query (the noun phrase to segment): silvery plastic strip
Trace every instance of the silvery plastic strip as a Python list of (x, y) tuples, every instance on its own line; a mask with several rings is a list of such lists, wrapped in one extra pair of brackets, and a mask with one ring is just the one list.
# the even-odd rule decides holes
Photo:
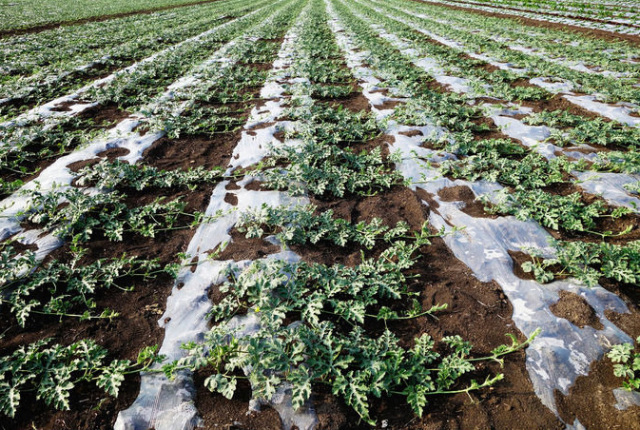
[[(187, 267), (181, 271), (168, 299), (166, 310), (159, 323), (165, 330), (165, 337), (160, 352), (172, 360), (183, 356), (182, 344), (191, 341), (202, 341), (208, 329), (207, 313), (212, 309), (207, 293), (211, 286), (223, 282), (222, 275), (231, 262), (208, 259), (208, 252), (219, 247), (223, 248), (231, 239), (230, 232), (237, 222), (242, 212), (260, 207), (264, 204), (271, 206), (295, 206), (309, 203), (306, 197), (291, 197), (286, 193), (275, 191), (252, 191), (245, 188), (254, 179), (247, 177), (237, 183), (241, 188), (237, 190), (226, 190), (229, 181), (223, 181), (214, 189), (206, 213), (212, 215), (221, 211), (226, 214), (214, 222), (200, 225), (187, 248), (187, 255), (199, 257), (195, 271)], [(115, 426), (116, 430), (146, 429), (150, 426), (158, 430), (190, 429), (202, 423), (193, 401), (195, 390), (191, 376), (186, 372), (181, 372), (179, 378), (170, 381), (164, 375), (156, 373), (142, 375), (140, 394), (133, 405), (119, 414)], [(261, 91), (261, 96), (273, 98), (261, 108), (253, 109), (235, 149), (227, 173), (238, 167), (245, 167), (259, 161), (267, 155), (270, 144), (279, 144), (273, 135), (284, 125), (280, 123), (267, 125), (281, 115), (285, 98), (282, 82), (289, 81), (288, 69), (295, 54), (295, 45), (299, 28), (306, 20), (300, 19), (300, 23), (287, 33), (268, 80)], [(284, 384), (267, 403), (280, 413), (285, 430), (295, 426), (301, 430), (310, 430), (316, 425), (317, 419), (310, 402), (298, 410), (293, 410), (290, 390)], [(229, 324), (229, 330), (240, 329), (236, 336), (240, 337), (249, 336), (260, 328), (256, 315), (250, 315), (233, 318)], [(290, 251), (282, 251), (266, 258), (293, 262), (300, 258)], [(223, 200), (228, 192), (237, 196), (237, 206), (233, 206)], [(235, 263), (240, 269), (249, 265), (250, 261)], [(177, 398), (174, 393), (182, 393)]]
[[(403, 159), (396, 167), (412, 184), (411, 189), (420, 188), (432, 194), (439, 207), (431, 210), (430, 223), (437, 229), (444, 228), (449, 234), (443, 239), (455, 256), (466, 264), (482, 282), (497, 281), (513, 306), (513, 319), (520, 331), (528, 335), (538, 328), (543, 330), (526, 350), (526, 365), (536, 393), (543, 403), (557, 414), (555, 389), (566, 395), (577, 377), (588, 374), (592, 362), (601, 359), (611, 345), (631, 341), (630, 337), (605, 317), (605, 310), (626, 314), (629, 310), (621, 299), (600, 286), (588, 288), (571, 279), (544, 284), (517, 278), (513, 271), (513, 261), (508, 251), (519, 251), (534, 248), (543, 250), (546, 256), (553, 256), (554, 250), (549, 244), (551, 236), (535, 221), (522, 222), (510, 216), (493, 219), (472, 217), (463, 212), (464, 203), (444, 201), (438, 197), (438, 191), (452, 186), (468, 186), (477, 195), (497, 192), (503, 188), (498, 184), (483, 181), (473, 182), (459, 180), (453, 181), (441, 176), (438, 170), (429, 166), (425, 161), (439, 162), (442, 158), (455, 157), (421, 147), (422, 136), (410, 137), (400, 132), (420, 131), (422, 135), (440, 134), (442, 130), (434, 126), (414, 127), (400, 125), (388, 120), (387, 134), (394, 137), (395, 142), (389, 145), (390, 151), (400, 151)], [(559, 291), (570, 291), (584, 298), (594, 310), (604, 329), (598, 330), (589, 326), (581, 328), (551, 312), (550, 307), (559, 300)], [(335, 30), (341, 29), (336, 13), (332, 12)], [(576, 420), (569, 428), (581, 428), (581, 424)], [(356, 61), (357, 55), (352, 49), (349, 56)], [(350, 50), (349, 44), (342, 42), (343, 49)], [(354, 60), (349, 66), (360, 68)], [(462, 229), (454, 232), (455, 227)], [(339, 39), (348, 37), (341, 35)]]

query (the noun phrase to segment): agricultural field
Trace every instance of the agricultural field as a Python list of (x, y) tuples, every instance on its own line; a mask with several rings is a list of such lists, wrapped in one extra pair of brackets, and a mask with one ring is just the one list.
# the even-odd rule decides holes
[(116, 15), (122, 15), (166, 9), (200, 3), (207, 3), (215, 0), (119, 0), (105, 1), (85, 0), (63, 1), (39, 0), (0, 0), (0, 32), (4, 34), (14, 31), (27, 30), (25, 31), (41, 30), (47, 26), (51, 27), (61, 23), (77, 23), (78, 20), (103, 19), (111, 18)]
[(51, 1), (37, 1), (53, 11), (35, 19), (7, 7), (36, 5), (35, 1), (0, 2), (0, 313), (0, 430), (350, 429), (640, 429), (640, 41), (637, 5), (630, 1), (558, 1), (266, 0), (170, 1), (92, 2), (81, 17)]
[(640, 34), (640, 10), (636, 1), (599, 1), (595, 2), (577, 1), (503, 0), (442, 0), (432, 2), (457, 6), (490, 12), (506, 13), (522, 17), (593, 29), (601, 29), (615, 32), (633, 34)]

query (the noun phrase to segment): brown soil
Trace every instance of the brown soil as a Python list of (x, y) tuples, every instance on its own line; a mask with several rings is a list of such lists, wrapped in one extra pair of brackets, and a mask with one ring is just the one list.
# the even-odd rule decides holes
[[(403, 346), (411, 346), (414, 337), (428, 332), (437, 341), (448, 335), (459, 334), (474, 345), (474, 356), (486, 355), (495, 347), (509, 341), (504, 335), (512, 332), (524, 341), (511, 318), (513, 309), (497, 283), (481, 283), (466, 266), (453, 255), (441, 238), (434, 238), (431, 245), (421, 247), (415, 266), (409, 271), (408, 289), (417, 293), (423, 308), (447, 302), (448, 308), (433, 317), (421, 317), (413, 320), (389, 322), (388, 326), (400, 339)], [(525, 353), (521, 351), (506, 357), (503, 368), (496, 363), (485, 363), (468, 378), (483, 379), (487, 374), (502, 372), (506, 378), (492, 388), (473, 393), (431, 397), (423, 418), (414, 417), (402, 396), (371, 400), (371, 408), (376, 419), (391, 429), (431, 430), (440, 429), (561, 429), (565, 426), (543, 405), (534, 393), (525, 365)], [(51, 334), (67, 342), (90, 336), (112, 349), (115, 358), (133, 358), (140, 347), (161, 342), (162, 332), (155, 322), (161, 316), (172, 282), (169, 278), (141, 284), (131, 293), (111, 291), (100, 296), (97, 305), (112, 307), (123, 315), (112, 322), (84, 322), (64, 321), (62, 325), (44, 317), (25, 335), (5, 323), (11, 318), (0, 313), (0, 327), (11, 327), (0, 343), (0, 352), (11, 350), (20, 344)], [(438, 205), (433, 196), (421, 190), (415, 193), (405, 187), (398, 186), (370, 197), (349, 196), (338, 200), (310, 198), (320, 212), (332, 209), (335, 215), (351, 222), (371, 221), (375, 216), (391, 226), (402, 220), (419, 232), (431, 211), (437, 212)], [(40, 403), (30, 402), (16, 422), (0, 424), (12, 429), (44, 428), (82, 430), (112, 428), (116, 413), (134, 400), (139, 386), (135, 377), (126, 381), (119, 400), (108, 400), (97, 409), (101, 396), (95, 389), (87, 388), (73, 399), (75, 412), (53, 413), (42, 412)], [(188, 136), (177, 139), (160, 138), (145, 153), (144, 163), (165, 169), (226, 166), (239, 136), (238, 132), (213, 136)], [(259, 413), (246, 414), (251, 387), (241, 382), (232, 401), (203, 388), (208, 372), (204, 369), (193, 377), (198, 388), (195, 402), (209, 429), (280, 429), (282, 425), (276, 412), (268, 408)], [(572, 423), (574, 415), (590, 428), (607, 428), (619, 422), (606, 388), (600, 388), (602, 402), (607, 401), (605, 411), (591, 411), (590, 394), (602, 386), (609, 387), (611, 369), (596, 366), (593, 375), (580, 381), (569, 397), (558, 399), (563, 418)], [(156, 256), (163, 261), (172, 261), (177, 252), (186, 248), (193, 231), (183, 230), (151, 240), (132, 237), (117, 245), (102, 239), (90, 242), (89, 260), (126, 251), (133, 255)], [(318, 429), (367, 429), (350, 410), (324, 386), (315, 386), (313, 398), (320, 423)], [(361, 250), (368, 257), (377, 257), (382, 247), (364, 250), (356, 246), (340, 247), (323, 241), (314, 245), (292, 246), (306, 261), (354, 266), (361, 261)], [(260, 258), (278, 251), (278, 247), (258, 239), (248, 239), (234, 229), (231, 243), (215, 258), (239, 260)], [(450, 187), (438, 193), (443, 200), (465, 202), (465, 211), (474, 216), (485, 216), (469, 187)], [(566, 297), (556, 305), (558, 312), (579, 323), (592, 323), (588, 310), (576, 298)], [(193, 191), (177, 190), (172, 196), (183, 196), (189, 201), (189, 211), (206, 208), (213, 184)], [(338, 103), (351, 109), (369, 109), (367, 99), (357, 94)], [(355, 150), (370, 150), (389, 142), (389, 136), (383, 136), (351, 147)], [(152, 201), (156, 193), (131, 193), (131, 203)], [(237, 203), (237, 183), (230, 182), (225, 200), (231, 204)], [(636, 312), (634, 317), (619, 316), (630, 330), (640, 327)], [(213, 303), (220, 300), (223, 294), (213, 285), (208, 294)], [(372, 321), (368, 329), (374, 335), (384, 327), (380, 322)], [(625, 418), (632, 423), (640, 422), (632, 410)], [(255, 180), (245, 188), (261, 190), (261, 183)], [(69, 249), (63, 248), (54, 255), (65, 256)], [(104, 157), (117, 157), (118, 151), (107, 152)]]
[(76, 115), (80, 118), (91, 120), (95, 127), (103, 127), (106, 125), (114, 125), (119, 122), (130, 116), (130, 112), (122, 109), (116, 104), (109, 104), (107, 105), (97, 105), (84, 110)]
[[(137, 354), (143, 347), (161, 343), (164, 332), (158, 326), (156, 321), (160, 316), (170, 290), (171, 279), (163, 278), (136, 285), (134, 291), (126, 293), (112, 290), (98, 298), (98, 308), (108, 307), (122, 315), (112, 321), (95, 321), (59, 320), (55, 318), (38, 318), (38, 324), (29, 328), (29, 332), (19, 334), (13, 319), (4, 311), (0, 317), (1, 325), (9, 330), (0, 345), (2, 353), (24, 344), (46, 337), (54, 337), (56, 342), (67, 344), (86, 338), (92, 338), (99, 344), (108, 348), (112, 357), (122, 359), (127, 358), (135, 361)], [(32, 430), (33, 428), (63, 430), (97, 429), (106, 430), (112, 428), (118, 411), (127, 407), (133, 402), (139, 389), (139, 377), (127, 377), (120, 389), (120, 394), (117, 399), (111, 398), (93, 386), (81, 385), (72, 393), (71, 411), (47, 411), (41, 401), (36, 401), (31, 394), (21, 400), (21, 407), (16, 419), (3, 418), (0, 428), (8, 430)]]
[[(107, 347), (114, 358), (135, 360), (139, 350), (146, 346), (161, 343), (163, 334), (157, 323), (162, 313), (173, 282), (167, 275), (145, 282), (128, 281), (125, 285), (135, 287), (131, 293), (115, 290), (99, 293), (96, 298), (98, 309), (112, 309), (121, 315), (111, 321), (101, 320), (83, 321), (36, 316), (26, 329), (19, 328), (5, 306), (0, 313), (0, 324), (6, 328), (0, 341), (0, 354), (10, 352), (18, 346), (46, 337), (52, 337), (58, 342), (68, 343), (85, 338), (90, 338)], [(4, 428), (19, 429), (52, 429), (87, 430), (112, 428), (118, 412), (131, 404), (139, 391), (139, 378), (129, 377), (121, 388), (118, 400), (108, 399), (93, 387), (81, 387), (72, 397), (72, 412), (52, 412), (45, 409), (40, 402), (27, 401), (15, 420), (3, 422)], [(161, 139), (145, 152), (142, 163), (168, 169), (204, 166), (208, 168), (225, 167), (239, 136), (238, 132), (218, 135), (211, 139), (195, 136), (178, 139)], [(86, 264), (100, 258), (118, 257), (123, 254), (159, 260), (162, 265), (176, 261), (178, 253), (184, 252), (195, 230), (189, 228), (159, 233), (152, 239), (126, 233), (123, 242), (112, 242), (97, 234), (86, 245), (88, 251), (80, 264)], [(206, 184), (193, 190), (183, 189), (162, 190), (146, 189), (140, 192), (127, 189), (127, 205), (131, 207), (149, 203), (159, 196), (166, 195), (171, 199), (181, 197), (187, 204), (185, 212), (204, 211), (207, 207), (214, 184)], [(128, 114), (111, 106), (92, 109), (83, 113), (86, 118), (94, 118), (97, 124)], [(65, 245), (48, 256), (45, 261), (69, 259), (69, 246)], [(123, 150), (115, 148), (102, 152), (99, 156), (111, 159), (125, 154)], [(176, 226), (189, 225), (191, 217), (179, 217)], [(94, 159), (70, 167), (76, 169), (98, 161)]]
[(226, 190), (237, 190), (242, 188), (234, 181), (230, 181), (225, 187)]
[(230, 160), (232, 151), (239, 139), (241, 130), (235, 132), (217, 134), (211, 137), (201, 135), (197, 136), (186, 136), (175, 139), (164, 137), (153, 143), (143, 154), (145, 164), (165, 170), (185, 169), (199, 167), (211, 168), (217, 166), (226, 166)]
[(280, 252), (280, 247), (272, 244), (261, 239), (251, 238), (253, 239), (247, 239), (244, 233), (241, 233), (234, 229), (233, 229), (231, 233), (232, 238), (227, 247), (215, 258), (219, 260), (232, 260), (236, 261), (249, 260), (254, 260), (262, 258), (270, 254)]
[[(419, 276), (410, 280), (408, 287), (413, 291), (420, 292), (422, 305), (426, 308), (438, 303), (448, 303), (450, 308), (438, 314), (438, 319), (423, 317), (410, 321), (389, 323), (390, 328), (401, 338), (404, 345), (410, 345), (414, 337), (428, 331), (437, 341), (448, 334), (460, 334), (476, 346), (478, 354), (485, 354), (506, 340), (505, 333), (517, 331), (510, 317), (512, 311), (507, 299), (495, 283), (480, 283), (465, 265), (454, 257), (440, 238), (435, 238), (432, 245), (421, 249), (421, 254), (414, 268), (408, 272)], [(387, 420), (388, 429), (470, 428), (480, 423), (482, 428), (514, 428), (514, 417), (531, 428), (559, 429), (563, 426), (540, 402), (534, 393), (524, 365), (524, 353), (510, 355), (503, 370), (493, 365), (483, 366), (483, 371), (505, 372), (507, 381), (490, 390), (472, 395), (472, 401), (465, 395), (434, 397), (423, 419), (415, 418), (402, 398), (372, 399), (372, 410), (378, 421)], [(420, 230), (427, 219), (430, 207), (436, 210), (437, 204), (425, 193), (417, 194), (404, 187), (398, 186), (372, 197), (347, 196), (343, 199), (329, 200), (310, 197), (320, 213), (332, 208), (335, 217), (343, 218), (352, 223), (380, 218), (389, 226), (401, 221), (408, 223), (413, 230)], [(314, 386), (314, 399), (320, 423), (317, 429), (348, 429), (371, 428), (359, 421), (353, 412), (323, 386)], [(333, 244), (321, 241), (313, 245), (292, 245), (291, 248), (309, 262), (355, 266), (361, 262), (361, 250), (368, 257), (375, 257), (382, 249), (364, 250), (356, 246), (338, 247)], [(232, 232), (233, 240), (220, 257), (238, 260), (276, 251), (254, 240), (249, 241), (236, 232)], [(388, 142), (388, 138), (383, 135), (371, 141), (351, 148), (355, 151), (370, 150)], [(352, 105), (360, 110), (368, 109), (369, 105), (365, 98), (355, 97), (350, 100), (337, 101), (333, 104)], [(210, 291), (210, 297), (215, 303), (223, 297), (214, 285)], [(267, 423), (255, 427), (244, 423), (236, 428), (269, 428)], [(248, 392), (239, 392), (237, 399), (248, 398)], [(374, 322), (371, 327), (374, 332), (381, 329), (380, 324)], [(429, 207), (421, 203), (422, 199), (430, 203)], [(207, 393), (208, 398), (221, 399)], [(272, 417), (268, 416), (264, 419), (271, 423)]]
[(629, 309), (629, 313), (617, 313), (609, 311), (605, 311), (605, 316), (634, 339), (640, 335), (640, 319), (638, 316), (640, 312), (639, 306), (640, 302), (640, 292), (637, 285), (619, 283), (602, 277), (599, 281), (601, 286), (621, 297)]
[(266, 72), (270, 71), (272, 68), (272, 64), (270, 63), (249, 63), (241, 62), (237, 64), (240, 66), (252, 67), (251, 68), (257, 71), (261, 71)]
[[(134, 287), (133, 291), (127, 292), (116, 289), (96, 293), (97, 309), (112, 309), (120, 315), (114, 319), (81, 321), (75, 319), (44, 316), (34, 316), (24, 329), (17, 326), (14, 318), (5, 307), (0, 314), (1, 325), (7, 328), (0, 344), (0, 353), (6, 353), (22, 345), (44, 338), (50, 337), (63, 344), (68, 344), (81, 339), (90, 338), (108, 348), (112, 358), (135, 360), (142, 347), (161, 343), (163, 332), (156, 323), (162, 313), (173, 282), (167, 275), (143, 282), (128, 278), (121, 286)], [(73, 394), (72, 412), (54, 412), (42, 407), (42, 402), (24, 401), (16, 419), (4, 422), (11, 429), (28, 429), (35, 428), (76, 430), (81, 429), (111, 429), (118, 411), (128, 406), (136, 398), (139, 387), (139, 379), (131, 376), (121, 388), (118, 399), (112, 399), (90, 386), (83, 386)], [(195, 230), (184, 229), (171, 232), (160, 232), (152, 239), (126, 233), (123, 242), (112, 242), (96, 234), (94, 238), (85, 244), (88, 251), (79, 264), (84, 265), (102, 258), (116, 258), (124, 254), (150, 259), (157, 258), (161, 265), (176, 261), (176, 254), (185, 250)], [(174, 196), (183, 195), (189, 212), (206, 209), (212, 186), (192, 191), (174, 192)], [(129, 203), (145, 204), (154, 199), (159, 194), (152, 190), (130, 194)], [(63, 261), (68, 260), (70, 253), (69, 245), (65, 245), (46, 257), (46, 262), (56, 259)], [(189, 220), (181, 219), (180, 224)]]
[(562, 111), (567, 111), (572, 114), (581, 116), (588, 119), (593, 119), (600, 118), (610, 123), (609, 119), (588, 110), (582, 108), (570, 102), (560, 94), (557, 94), (549, 99), (540, 101), (525, 101), (521, 102), (523, 106), (532, 108), (535, 113), (546, 111), (548, 112), (557, 110)]
[[(6, 308), (0, 315), (3, 327), (8, 327), (0, 346), (0, 352), (8, 352), (16, 347), (42, 338), (51, 337), (65, 344), (85, 338), (90, 338), (108, 348), (113, 358), (135, 360), (139, 350), (148, 345), (161, 344), (164, 332), (156, 323), (162, 313), (173, 282), (167, 275), (141, 283), (132, 279), (123, 285), (135, 287), (132, 292), (113, 290), (100, 292), (96, 298), (98, 310), (108, 308), (120, 313), (113, 321), (102, 320), (80, 321), (74, 319), (60, 319), (52, 317), (34, 317), (25, 330), (19, 328)], [(87, 387), (74, 394), (73, 412), (51, 412), (43, 408), (41, 402), (25, 402), (26, 407), (20, 409), (18, 417), (10, 422), (13, 429), (30, 429), (33, 422), (37, 428), (77, 430), (112, 428), (118, 411), (128, 406), (136, 398), (140, 381), (132, 376), (121, 389), (117, 400), (112, 399), (102, 400), (107, 397), (94, 388)], [(117, 257), (123, 254), (152, 259), (157, 257), (162, 265), (175, 261), (178, 252), (184, 252), (195, 230), (185, 229), (169, 232), (161, 232), (152, 239), (126, 233), (123, 242), (114, 242), (98, 237), (87, 243), (88, 252), (80, 264), (86, 264), (101, 258)], [(206, 209), (212, 189), (211, 185), (193, 192), (188, 190), (176, 195), (184, 194), (188, 212)], [(156, 197), (152, 191), (146, 190), (137, 195), (132, 192), (130, 200), (142, 204), (147, 203)], [(50, 254), (46, 261), (68, 258), (70, 248), (66, 245)]]
[(374, 139), (364, 142), (353, 143), (348, 147), (355, 153), (359, 153), (363, 151), (369, 152), (376, 148), (381, 148), (381, 154), (384, 160), (390, 154), (389, 149), (389, 144), (394, 143), (395, 139), (392, 135), (382, 134)]
[(509, 250), (508, 252), (511, 257), (513, 261), (513, 271), (516, 276), (521, 279), (526, 280), (535, 280), (533, 273), (529, 272), (530, 273), (524, 272), (521, 266), (524, 262), (533, 262), (533, 257), (526, 253), (521, 251), (515, 251)]
[(583, 329), (587, 325), (601, 331), (604, 327), (597, 316), (594, 309), (588, 303), (584, 298), (574, 293), (562, 290), (559, 294), (560, 296), (558, 301), (549, 308), (555, 316), (569, 320), (573, 324)]
[[(595, 226), (594, 231), (603, 232), (612, 232), (619, 235), (629, 227), (631, 228), (629, 232), (621, 236), (605, 237), (604, 238), (599, 235), (587, 232), (574, 231), (570, 231), (562, 229), (558, 230), (546, 229), (554, 239), (571, 241), (578, 240), (596, 243), (603, 241), (613, 244), (623, 245), (640, 239), (640, 217), (633, 215), (626, 215), (616, 219), (608, 217), (595, 219)], [(590, 201), (589, 196), (585, 193), (581, 193), (587, 198), (583, 198), (584, 204), (589, 204), (596, 199)]]
[(360, 92), (352, 92), (347, 98), (335, 99), (336, 100), (329, 103), (333, 108), (340, 105), (354, 112), (366, 112), (370, 111), (369, 100)]
[[(195, 404), (205, 422), (205, 426), (200, 428), (207, 430), (237, 430), (241, 429), (282, 430), (282, 424), (278, 412), (268, 407), (264, 407), (258, 412), (248, 412), (247, 405), (251, 397), (251, 391), (247, 381), (240, 380), (238, 384), (237, 395), (230, 400), (217, 393), (212, 393), (205, 389), (198, 389), (195, 400)], [(194, 377), (194, 381), (197, 387), (203, 386), (206, 378), (211, 372), (200, 371)]]
[(387, 100), (382, 103), (383, 104), (377, 105), (375, 105), (376, 108), (382, 110), (388, 110), (393, 109), (397, 106), (404, 103), (405, 102), (399, 101)]
[[(78, 117), (91, 121), (87, 123), (83, 123), (82, 127), (87, 130), (104, 130), (115, 125), (123, 119), (129, 116), (129, 113), (115, 105), (97, 105), (78, 114)], [(65, 154), (58, 154), (47, 158), (41, 158), (36, 160), (23, 162), (22, 165), (27, 173), (20, 173), (14, 170), (4, 169), (0, 166), (0, 178), (6, 181), (20, 180), (24, 182), (27, 182), (37, 178), (40, 172), (48, 167)], [(71, 167), (78, 169), (84, 166), (85, 161), (71, 164)], [(33, 145), (33, 147), (27, 147), (26, 151), (35, 151), (40, 149), (39, 146)], [(62, 104), (60, 109), (66, 109), (66, 105)], [(0, 198), (6, 197), (0, 191)], [(69, 106), (75, 102), (70, 102)]]
[[(45, 101), (50, 100), (62, 94), (67, 93), (87, 82), (98, 80), (110, 75), (115, 71), (134, 62), (136, 58), (131, 58), (127, 60), (122, 60), (114, 64), (110, 64), (96, 63), (82, 70), (76, 70), (61, 78), (56, 84), (52, 93), (52, 84), (46, 84), (43, 89), (48, 95), (40, 94), (39, 98), (33, 97), (33, 94), (27, 98), (19, 97), (10, 99), (0, 104), (2, 108), (7, 110), (14, 109), (18, 112), (23, 112)], [(68, 101), (59, 104), (52, 108), (51, 111), (62, 112), (71, 111), (70, 106), (76, 103), (76, 101)]]
[(236, 195), (232, 193), (227, 193), (225, 196), (224, 201), (229, 204), (233, 206), (237, 206), (238, 202), (238, 199)]
[[(640, 36), (630, 35), (602, 30), (592, 29), (571, 25), (555, 23), (547, 21), (531, 19), (505, 13), (491, 12), (484, 11), (461, 6), (448, 5), (424, 0), (412, 0), (421, 3), (427, 3), (431, 5), (455, 10), (459, 10), (479, 15), (497, 18), (514, 20), (518, 23), (534, 27), (544, 28), (561, 31), (578, 33), (582, 36), (601, 39), (616, 42), (625, 41), (635, 45), (640, 44)], [(507, 9), (502, 7), (500, 9)]]
[(621, 387), (622, 382), (620, 378), (616, 378), (613, 373), (613, 364), (609, 359), (605, 358), (591, 365), (590, 375), (579, 377), (569, 391), (569, 396), (566, 397), (556, 390), (556, 400), (562, 419), (568, 423), (573, 423), (576, 417), (586, 429), (615, 429), (636, 430), (640, 429), (640, 407), (634, 407), (621, 411), (615, 408), (616, 401), (612, 390)]
[(417, 130), (413, 130), (409, 131), (402, 131), (398, 133), (409, 137), (422, 136), (423, 136), (423, 133), (421, 131)]
[(369, 92), (374, 93), (379, 93), (384, 95), (385, 96), (389, 97), (391, 96), (389, 90), (390, 89), (384, 88), (379, 88), (381, 89), (377, 89)]
[[(76, 173), (80, 171), (83, 167), (91, 166), (100, 162), (104, 158), (111, 161), (115, 160), (119, 157), (127, 155), (130, 151), (125, 148), (110, 148), (95, 155), (100, 158), (95, 158), (91, 159), (78, 161), (70, 164), (66, 166), (69, 170)], [(75, 182), (71, 184), (75, 186)]]
[(254, 191), (261, 191), (270, 189), (263, 183), (263, 182), (256, 179), (254, 179), (243, 187), (247, 190)]
[(483, 203), (476, 199), (476, 197), (472, 190), (467, 186), (458, 186), (443, 188), (438, 192), (438, 196), (444, 201), (450, 202), (455, 201), (460, 201), (466, 203), (462, 211), (470, 216), (482, 218), (497, 218), (497, 216), (485, 212)]
[(496, 126), (495, 122), (491, 118), (483, 116), (479, 118), (472, 121), (476, 126), (477, 130), (474, 130), (473, 136), (474, 140), (478, 141), (488, 139), (501, 139), (510, 140), (510, 141), (523, 146), (521, 142), (515, 139), (510, 137), (502, 132), (500, 128)]
[[(495, 283), (483, 283), (477, 280), (466, 266), (454, 257), (440, 238), (434, 238), (432, 245), (421, 248), (419, 258), (410, 274), (419, 276), (408, 281), (410, 290), (419, 292), (423, 308), (448, 302), (448, 309), (437, 314), (437, 318), (423, 317), (410, 321), (389, 323), (389, 328), (399, 336), (403, 345), (410, 345), (413, 338), (427, 332), (437, 340), (456, 332), (473, 343), (477, 355), (485, 354), (506, 340), (505, 333), (518, 333), (509, 317), (512, 312), (511, 307), (501, 290)], [(533, 392), (524, 364), (524, 354), (520, 352), (507, 357), (503, 370), (494, 365), (482, 365), (482, 372), (505, 372), (505, 380), (494, 387), (471, 395), (439, 396), (432, 398), (423, 418), (415, 418), (401, 397), (371, 399), (372, 409), (379, 424), (385, 419), (389, 428), (401, 429), (521, 428), (559, 429), (564, 427), (539, 401)], [(319, 212), (332, 208), (335, 215), (353, 222), (368, 221), (378, 216), (388, 225), (393, 225), (399, 221), (405, 221), (414, 229), (420, 229), (428, 215), (428, 210), (416, 194), (403, 187), (398, 187), (378, 196), (346, 199), (328, 202), (314, 200)], [(370, 427), (360, 422), (351, 410), (322, 386), (315, 386), (313, 398), (319, 420), (318, 429), (365, 429)], [(360, 250), (356, 247), (341, 248), (328, 243), (291, 247), (307, 261), (329, 264), (337, 263), (355, 265), (360, 262)], [(246, 424), (238, 427), (242, 429), (271, 427), (252, 427)], [(212, 298), (219, 301), (220, 295), (214, 293)], [(370, 329), (378, 330), (373, 322)], [(238, 399), (248, 395), (240, 393)]]
[(92, 17), (76, 20), (69, 20), (35, 26), (26, 28), (5, 30), (0, 30), (0, 38), (35, 33), (64, 26), (78, 25), (90, 22), (99, 22), (119, 18), (136, 15), (150, 14), (160, 11), (192, 6), (202, 4), (211, 3), (218, 0), (202, 0), (189, 3), (175, 5), (171, 5), (128, 12)]

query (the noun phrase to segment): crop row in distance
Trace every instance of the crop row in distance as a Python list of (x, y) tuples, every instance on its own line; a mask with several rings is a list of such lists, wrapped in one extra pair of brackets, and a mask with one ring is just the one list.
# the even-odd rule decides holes
[(19, 2), (4, 2), (0, 11), (0, 34), (5, 33), (11, 34), (12, 31), (29, 30), (36, 31), (48, 26), (54, 27), (60, 24), (69, 25), (75, 25), (77, 21), (90, 20), (100, 20), (114, 16), (139, 13), (167, 9), (201, 3), (197, 0), (160, 0), (156, 1), (144, 0), (98, 2), (87, 0), (80, 0), (72, 4), (62, 3), (52, 0), (27, 0)]

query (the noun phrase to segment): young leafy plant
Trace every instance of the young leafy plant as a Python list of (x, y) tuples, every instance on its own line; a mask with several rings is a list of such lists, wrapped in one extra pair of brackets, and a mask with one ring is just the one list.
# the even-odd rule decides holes
[[(32, 314), (41, 314), (77, 317), (82, 319), (97, 318), (111, 318), (117, 315), (109, 309), (102, 310), (98, 315), (91, 314), (96, 305), (94, 297), (98, 290), (112, 288), (126, 289), (126, 285), (118, 285), (133, 277), (144, 279), (154, 278), (163, 271), (157, 261), (140, 259), (124, 255), (114, 259), (100, 259), (90, 264), (80, 264), (84, 251), (78, 248), (69, 262), (54, 260), (34, 270), (36, 260), (34, 251), (27, 251), (18, 255), (11, 246), (2, 250), (0, 265), (0, 304), (8, 304), (19, 325), (23, 328)], [(71, 313), (80, 307), (80, 314)], [(174, 273), (169, 266), (167, 273)]]
[(82, 340), (67, 346), (58, 344), (50, 345), (51, 339), (44, 339), (19, 348), (9, 355), (0, 357), (0, 414), (13, 418), (18, 410), (24, 391), (36, 391), (36, 400), (42, 400), (46, 405), (62, 410), (70, 410), (70, 397), (75, 386), (82, 382), (91, 383), (109, 395), (117, 397), (122, 383), (127, 375), (147, 370), (154, 363), (159, 361), (163, 358), (156, 355), (157, 347), (147, 347), (140, 352), (136, 363), (126, 360), (108, 360), (108, 351), (92, 340)]
[(607, 353), (607, 357), (611, 359), (614, 364), (614, 375), (624, 379), (623, 386), (624, 390), (640, 392), (640, 353), (635, 350), (640, 343), (640, 336), (636, 340), (636, 348), (630, 343), (626, 343), (613, 346), (611, 350)]

